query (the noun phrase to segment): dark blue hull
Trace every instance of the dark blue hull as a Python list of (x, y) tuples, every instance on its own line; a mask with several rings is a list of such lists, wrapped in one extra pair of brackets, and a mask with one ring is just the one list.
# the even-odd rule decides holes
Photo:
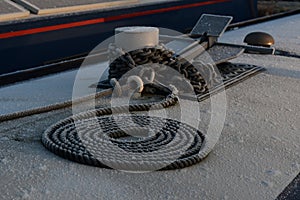
[(225, 1), (205, 1), (186, 0), (174, 2), (164, 3), (141, 6), (103, 11), (91, 11), (83, 13), (79, 13), (33, 18), (11, 22), (0, 23), (0, 53), (1, 57), (0, 66), (0, 74), (4, 74), (35, 67), (61, 60), (86, 54), (105, 39), (113, 35), (114, 28), (122, 26), (139, 25), (162, 27), (184, 32), (194, 26), (201, 14), (205, 13), (229, 15), (234, 17), (234, 22), (244, 21), (255, 17), (257, 12), (256, 7), (256, 1), (239, 0)]

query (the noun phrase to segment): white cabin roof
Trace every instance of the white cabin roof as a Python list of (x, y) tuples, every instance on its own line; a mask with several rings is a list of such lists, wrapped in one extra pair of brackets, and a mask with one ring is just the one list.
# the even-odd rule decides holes
[[(265, 67), (266, 71), (255, 76), (226, 90), (227, 102), (227, 115), (225, 125), (220, 138), (214, 149), (205, 160), (191, 167), (180, 170), (135, 174), (92, 167), (65, 160), (46, 150), (42, 145), (40, 141), (41, 134), (51, 125), (72, 114), (69, 108), (0, 123), (0, 175), (1, 179), (0, 196), (4, 199), (97, 199), (206, 199), (275, 199), (296, 176), (300, 171), (300, 134), (300, 103), (300, 70), (299, 59), (281, 56), (244, 54), (232, 61), (238, 63), (247, 63)], [(0, 88), (1, 114), (5, 114), (67, 100), (71, 98), (76, 70), (73, 70)], [(300, 14), (280, 19), (246, 27), (228, 32), (222, 37), (222, 42), (241, 43), (246, 34), (253, 31), (266, 31), (273, 35), (276, 41), (275, 47), (299, 53)], [(204, 108), (210, 102), (206, 99), (203, 103)], [(188, 111), (193, 118), (193, 108)], [(203, 116), (207, 112), (203, 109)]]

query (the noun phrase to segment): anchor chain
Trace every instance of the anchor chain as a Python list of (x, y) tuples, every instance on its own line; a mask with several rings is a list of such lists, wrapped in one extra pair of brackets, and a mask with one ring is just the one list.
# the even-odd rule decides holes
[[(147, 47), (128, 52), (125, 52), (114, 44), (109, 45), (109, 58), (110, 62), (109, 71), (109, 75), (108, 79), (110, 80), (114, 79), (118, 80), (125, 74), (138, 66), (144, 66), (142, 65), (150, 66), (151, 70), (153, 70), (155, 74), (168, 69), (165, 67), (169, 67), (179, 72), (181, 75), (176, 75), (172, 74), (172, 77), (163, 77), (164, 81), (169, 80), (182, 80), (184, 79), (188, 80), (192, 87), (192, 88), (196, 95), (200, 95), (206, 92), (214, 85), (221, 82), (221, 79), (215, 71), (213, 65), (208, 63), (204, 63), (199, 60), (194, 62), (193, 63), (175, 54), (175, 52), (167, 48), (163, 45), (159, 45), (154, 47)], [(169, 75), (166, 72), (165, 76)], [(194, 66), (198, 66), (197, 68)]]

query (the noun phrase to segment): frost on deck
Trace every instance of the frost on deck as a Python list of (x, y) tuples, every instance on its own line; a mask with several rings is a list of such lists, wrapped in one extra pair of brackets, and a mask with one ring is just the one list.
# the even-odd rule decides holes
[(139, 1), (137, 0), (78, 0), (74, 1), (58, 0), (45, 1), (41, 0), (15, 0), (15, 2), (29, 10), (35, 14), (52, 14), (63, 13), (80, 11), (89, 10), (100, 9), (122, 6), (130, 4), (136, 3)]
[[(66, 13), (87, 11), (96, 10), (117, 8), (124, 7), (137, 6), (137, 5), (153, 3), (153, 1), (147, 0), (75, 0), (71, 1), (67, 0), (53, 0), (49, 1), (39, 0), (14, 0), (13, 2), (9, 0), (0, 1), (0, 20), (11, 20), (22, 17), (29, 17), (31, 11), (32, 15), (30, 16), (39, 15), (51, 15), (62, 14)], [(158, 2), (165, 2), (171, 0), (161, 0)], [(1, 14), (3, 14), (8, 14), (5, 16)]]
[[(46, 128), (72, 114), (70, 109), (61, 110), (2, 123), (0, 127), (0, 175), (1, 179), (0, 195), (2, 199), (120, 199), (263, 199), (275, 199), (300, 171), (300, 157), (299, 153), (300, 129), (299, 119), (300, 109), (300, 72), (299, 59), (268, 55), (254, 55), (244, 54), (232, 62), (249, 63), (265, 67), (267, 71), (235, 86), (226, 91), (228, 104), (226, 122), (220, 139), (216, 147), (204, 161), (191, 167), (180, 170), (155, 172), (140, 174), (131, 174), (87, 166), (65, 160), (47, 151), (39, 142), (41, 134)], [(225, 33), (224, 41), (233, 41), (239, 43), (248, 32), (255, 31), (266, 31), (272, 34), (277, 41), (276, 46), (282, 49), (291, 50), (300, 53), (299, 42), (300, 15), (293, 16)], [(203, 115), (210, 113), (206, 110), (210, 101), (203, 101)], [(68, 87), (64, 92), (71, 92)], [(192, 109), (186, 112), (193, 113)]]
[(28, 17), (30, 15), (29, 11), (26, 10), (20, 6), (8, 0), (1, 0), (0, 3), (0, 22), (6, 20), (12, 20), (12, 19)]

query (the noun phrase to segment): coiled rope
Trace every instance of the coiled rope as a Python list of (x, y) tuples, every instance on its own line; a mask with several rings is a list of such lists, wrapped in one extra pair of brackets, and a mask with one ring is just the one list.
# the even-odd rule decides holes
[[(193, 165), (199, 162), (207, 156), (212, 149), (207, 140), (206, 136), (195, 128), (187, 124), (171, 119), (134, 114), (125, 116), (122, 113), (141, 111), (148, 111), (151, 109), (161, 109), (176, 105), (179, 101), (174, 87), (164, 101), (155, 103), (133, 104), (126, 106), (120, 106), (111, 108), (107, 107), (81, 113), (73, 116), (61, 121), (47, 129), (42, 136), (42, 142), (47, 149), (64, 158), (84, 164), (106, 168), (133, 171), (145, 171), (179, 169)], [(163, 47), (152, 47), (134, 51), (127, 53), (111, 45), (111, 62), (109, 72), (109, 83), (121, 97), (124, 87), (120, 85), (119, 80), (125, 73), (138, 66), (150, 63), (156, 63), (170, 67), (181, 73), (191, 84), (196, 95), (198, 95), (198, 101), (204, 95), (208, 93), (208, 89), (216, 82), (220, 81), (214, 72), (212, 68), (208, 66), (208, 79), (205, 81), (200, 72), (189, 62), (177, 56), (171, 51)], [(251, 75), (262, 69), (251, 65), (246, 66), (230, 66), (234, 71), (223, 69), (223, 80), (232, 80), (237, 81), (246, 76), (249, 70)], [(126, 88), (128, 89), (131, 82), (135, 82), (139, 93), (147, 89), (143, 83), (142, 78), (131, 76), (127, 78), (127, 84)], [(153, 83), (161, 83), (155, 79), (156, 70), (164, 70), (162, 69), (154, 69), (145, 79)], [(130, 137), (130, 135), (135, 135), (142, 131), (145, 137)], [(158, 128), (161, 123), (162, 121), (164, 127)], [(163, 77), (170, 80), (173, 77)], [(235, 76), (240, 79), (235, 80)], [(158, 90), (154, 90), (153, 94)]]
[[(206, 140), (205, 135), (198, 130), (184, 123), (175, 120), (157, 117), (150, 117), (142, 115), (124, 116), (118, 116), (122, 113), (140, 111), (149, 111), (150, 109), (160, 109), (176, 105), (178, 101), (174, 87), (172, 93), (168, 95), (164, 101), (156, 103), (136, 104), (125, 106), (121, 106), (110, 108), (102, 108), (78, 114), (61, 121), (47, 129), (42, 137), (42, 141), (45, 147), (54, 153), (67, 159), (81, 163), (100, 167), (127, 170), (149, 171), (156, 170), (178, 169), (190, 166), (200, 161), (208, 155), (209, 151), (201, 152), (203, 146)], [(178, 71), (190, 80), (196, 93), (202, 93), (203, 87), (207, 90), (207, 85), (201, 75), (193, 65), (186, 61), (181, 62), (174, 55), (174, 53), (164, 48), (146, 48), (126, 53), (120, 51), (116, 53), (117, 59), (111, 61), (109, 75), (110, 83), (121, 90), (121, 87), (118, 81), (126, 72), (140, 65), (148, 63), (157, 63), (169, 66)], [(135, 133), (141, 131), (148, 136), (136, 140), (122, 139), (129, 136), (128, 132), (135, 134)], [(132, 76), (128, 78), (128, 84), (132, 81), (136, 82), (141, 93), (143, 87), (136, 78)], [(163, 127), (157, 131), (158, 124), (164, 121)], [(147, 78), (155, 80), (153, 75)], [(131, 119), (135, 123), (128, 123)]]
[[(169, 107), (174, 105), (178, 102), (178, 98), (173, 95), (169, 95), (164, 101), (157, 103), (137, 104), (112, 108), (103, 108), (79, 114), (61, 121), (55, 125), (46, 130), (42, 137), (42, 141), (45, 147), (54, 153), (67, 159), (81, 163), (100, 167), (127, 170), (131, 171), (133, 170), (144, 171), (177, 169), (187, 167), (201, 161), (208, 153), (200, 153), (203, 143), (205, 143), (205, 136), (198, 130), (186, 124), (170, 119), (166, 119), (158, 117), (150, 117), (142, 115), (134, 115), (130, 117), (134, 123), (128, 123), (129, 116), (111, 115), (128, 111), (146, 111), (150, 109), (160, 109)], [(146, 137), (141, 137), (136, 140), (124, 140), (123, 137), (129, 136), (128, 132), (136, 133), (141, 130), (147, 133), (152, 132), (153, 134)], [(160, 130), (156, 130), (159, 125), (164, 120), (164, 125)], [(169, 148), (162, 149), (165, 145), (172, 144)], [(111, 144), (119, 148), (111, 148)], [(122, 149), (125, 153), (119, 153)]]

